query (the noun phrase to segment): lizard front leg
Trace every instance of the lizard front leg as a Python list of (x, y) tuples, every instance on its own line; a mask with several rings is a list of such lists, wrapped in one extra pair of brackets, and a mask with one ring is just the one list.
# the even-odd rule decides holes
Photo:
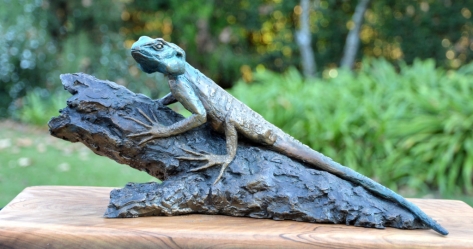
[(196, 156), (197, 157), (179, 157), (176, 159), (189, 160), (198, 160), (209, 161), (205, 165), (191, 170), (189, 170), (193, 172), (201, 170), (217, 165), (221, 164), (220, 172), (214, 183), (215, 184), (221, 179), (223, 175), (225, 170), (232, 161), (233, 161), (236, 154), (238, 144), (237, 143), (238, 139), (237, 132), (234, 125), (231, 121), (227, 121), (224, 123), (224, 127), (226, 139), (226, 148), (227, 154), (225, 155), (204, 154), (191, 151), (183, 149), (187, 152)]
[(127, 135), (130, 137), (149, 136), (138, 143), (141, 145), (156, 138), (164, 138), (182, 133), (199, 126), (207, 121), (207, 113), (202, 103), (196, 94), (187, 82), (172, 80), (172, 84), (170, 83), (173, 97), (166, 96), (164, 102), (171, 101), (175, 98), (189, 111), (193, 114), (192, 115), (169, 126), (165, 126), (159, 123), (156, 118), (154, 120), (147, 116), (142, 110), (138, 109), (138, 110), (146, 119), (151, 124), (146, 124), (145, 122), (129, 117), (126, 118), (136, 122), (149, 129), (148, 131), (136, 134)]
[(157, 101), (161, 103), (161, 104), (165, 106), (168, 105), (172, 104), (177, 102), (177, 99), (171, 94), (173, 93), (169, 93), (160, 99), (156, 100)]

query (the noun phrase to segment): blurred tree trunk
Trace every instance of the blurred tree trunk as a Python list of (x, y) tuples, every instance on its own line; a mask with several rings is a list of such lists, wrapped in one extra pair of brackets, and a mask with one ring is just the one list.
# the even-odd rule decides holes
[(212, 34), (211, 36), (208, 18), (202, 17), (197, 20), (197, 33), (196, 37), (197, 51), (204, 54), (209, 53), (215, 49), (215, 45), (212, 39)]
[(359, 35), (364, 14), (369, 4), (370, 0), (360, 0), (356, 8), (352, 18), (353, 27), (348, 33), (344, 49), (344, 53), (343, 57), (341, 61), (341, 67), (344, 68), (352, 69), (354, 65), (355, 58), (359, 47), (359, 39), (360, 41)]
[(316, 65), (313, 51), (311, 45), (311, 34), (309, 26), (310, 19), (309, 21), (310, 4), (309, 0), (301, 0), (300, 5), (302, 11), (300, 15), (300, 29), (296, 33), (296, 40), (298, 44), (300, 51), (302, 59), (302, 63), (303, 73), (306, 78), (310, 78), (315, 77)]

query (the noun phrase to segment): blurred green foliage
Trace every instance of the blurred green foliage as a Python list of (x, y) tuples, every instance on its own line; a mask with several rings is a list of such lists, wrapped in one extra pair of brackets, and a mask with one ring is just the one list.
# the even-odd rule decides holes
[[(47, 24), (47, 12), (42, 12), (36, 13), (35, 10), (41, 5), (41, 1), (16, 2), (8, 1), (2, 1), (2, 6), (0, 9), (0, 92), (0, 117), (5, 117), (7, 114), (7, 108), (13, 101), (24, 95), (27, 88), (36, 86), (47, 87), (47, 79), (50, 75), (48, 72), (53, 70), (55, 66), (54, 54), (57, 50), (57, 44), (53, 41), (45, 28)], [(45, 70), (42, 73), (40, 69)]]
[[(188, 61), (223, 86), (231, 86), (238, 76), (242, 76), (246, 81), (251, 81), (251, 70), (259, 65), (280, 73), (291, 67), (299, 67), (300, 59), (297, 45), (294, 39), (294, 32), (299, 27), (298, 18), (301, 11), (298, 1), (265, 0), (261, 1), (238, 0), (213, 1), (159, 0), (161, 1), (129, 1), (123, 13), (124, 26), (120, 31), (126, 36), (128, 46), (141, 35), (163, 37), (176, 43), (186, 50)], [(473, 24), (471, 16), (473, 9), (473, 1), (456, 1), (418, 0), (412, 1), (378, 0), (371, 3), (365, 15), (365, 19), (360, 32), (361, 44), (357, 67), (359, 68), (362, 56), (383, 57), (396, 64), (403, 61), (411, 64), (415, 58), (432, 58), (437, 61), (437, 65), (448, 68), (457, 68), (473, 59)], [(321, 65), (322, 70), (329, 70), (338, 66), (341, 59), (346, 37), (353, 24), (351, 17), (358, 1), (338, 0), (311, 0), (310, 26), (317, 65)]]
[(415, 60), (412, 66), (402, 65), (399, 74), (390, 63), (383, 59), (364, 60), (362, 68), (357, 74), (345, 71), (336, 71), (331, 74), (333, 78), (305, 81), (297, 70), (291, 69), (282, 77), (278, 74), (266, 71), (254, 73), (255, 82), (251, 84), (240, 81), (232, 90), (232, 94), (273, 123), (312, 148), (372, 178), (393, 189), (413, 193), (426, 193), (433, 189), (439, 189), (440, 193), (450, 195), (457, 193), (473, 194), (473, 110), (473, 85), (470, 80), (473, 75), (473, 64), (468, 64), (456, 72), (437, 69), (433, 60)]
[[(86, 1), (0, 0), (0, 117), (15, 116), (15, 112), (28, 102), (21, 98), (29, 91), (41, 91), (37, 88), (50, 92), (42, 95), (48, 95), (62, 87), (58, 76), (62, 73), (86, 72), (100, 78), (111, 79), (136, 91), (157, 97), (159, 85), (155, 83), (161, 79), (163, 75), (146, 75), (142, 73), (134, 66), (134, 62), (123, 45), (123, 37), (119, 34), (118, 29), (121, 25), (121, 13), (124, 7), (121, 0), (107, 1)], [(139, 82), (139, 84), (129, 84)]]
[(59, 115), (59, 110), (65, 107), (67, 100), (71, 95), (64, 91), (58, 91), (51, 94), (43, 89), (38, 89), (38, 88), (28, 92), (24, 99), (24, 104), (21, 109), (14, 113), (14, 118), (20, 120), (25, 123), (45, 127), (48, 122), (51, 118)]
[[(230, 87), (238, 78), (252, 81), (252, 71), (257, 67), (282, 72), (291, 67), (299, 68), (300, 58), (294, 36), (301, 11), (299, 1), (263, 0), (259, 1), (239, 0), (205, 1), (171, 0), (142, 1), (126, 0), (99, 1), (95, 0), (70, 1), (63, 0), (0, 0), (0, 117), (9, 116), (24, 104), (21, 98), (30, 90), (38, 87), (53, 91), (60, 86), (58, 74), (80, 71), (123, 84), (135, 91), (144, 93), (153, 97), (164, 94), (163, 84), (155, 84), (162, 79), (157, 75), (150, 76), (140, 72), (128, 52), (129, 46), (142, 35), (165, 38), (186, 49), (188, 61), (223, 87)], [(384, 57), (398, 66), (404, 62), (411, 64), (415, 58), (433, 58), (439, 66), (456, 69), (472, 59), (473, 40), (472, 1), (451, 1), (425, 0), (405, 1), (384, 0), (372, 2), (365, 15), (365, 21), (360, 31), (361, 45), (356, 66), (359, 70), (362, 56)], [(338, 0), (312, 0), (311, 21), (312, 40), (320, 76), (339, 65), (346, 36), (354, 23), (350, 20), (358, 1)]]

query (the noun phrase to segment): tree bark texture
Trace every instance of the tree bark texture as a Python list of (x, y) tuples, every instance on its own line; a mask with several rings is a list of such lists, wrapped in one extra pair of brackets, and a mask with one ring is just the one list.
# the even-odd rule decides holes
[(49, 123), (50, 131), (53, 136), (72, 142), (81, 142), (97, 154), (108, 157), (118, 162), (146, 172), (164, 181), (160, 184), (154, 182), (146, 183), (129, 183), (124, 188), (113, 190), (105, 217), (133, 217), (157, 215), (177, 215), (197, 213), (226, 215), (326, 223), (338, 223), (366, 227), (383, 228), (388, 226), (406, 229), (426, 228), (421, 222), (408, 211), (397, 205), (374, 195), (362, 188), (329, 173), (307, 167), (302, 163), (240, 138), (236, 157), (226, 170), (221, 181), (214, 185), (213, 183), (221, 167), (214, 167), (198, 172), (188, 171), (205, 163), (201, 161), (179, 161), (176, 157), (190, 156), (184, 149), (225, 155), (225, 140), (223, 135), (212, 130), (208, 124), (175, 136), (153, 140), (140, 146), (139, 139), (126, 136), (145, 131), (146, 128), (128, 118), (132, 117), (148, 123), (138, 109), (164, 125), (169, 125), (182, 119), (181, 115), (141, 94), (136, 94), (112, 82), (100, 80), (82, 73), (61, 75), (61, 79), (66, 90), (73, 94), (59, 116), (52, 119)]

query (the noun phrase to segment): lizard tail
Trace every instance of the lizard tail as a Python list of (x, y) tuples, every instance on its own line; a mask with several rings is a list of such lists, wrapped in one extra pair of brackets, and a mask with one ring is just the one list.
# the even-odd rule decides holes
[(443, 235), (447, 235), (448, 231), (427, 215), (418, 207), (393, 191), (387, 188), (367, 177), (357, 172), (334, 161), (330, 158), (312, 149), (289, 136), (287, 137), (278, 137), (272, 147), (277, 151), (291, 157), (302, 161), (314, 166), (314, 168), (326, 171), (351, 182), (362, 186), (374, 194), (386, 199), (396, 202), (411, 212), (421, 220), (425, 224), (432, 229)]

